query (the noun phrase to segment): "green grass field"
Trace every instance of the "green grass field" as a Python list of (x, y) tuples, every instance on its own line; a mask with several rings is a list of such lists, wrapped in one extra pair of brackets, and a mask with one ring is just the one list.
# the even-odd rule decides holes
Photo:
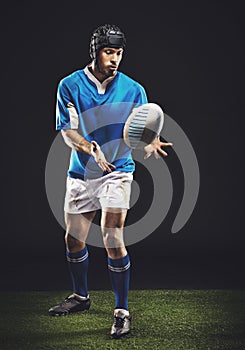
[(89, 312), (62, 317), (49, 317), (47, 310), (66, 296), (69, 292), (34, 292), (0, 293), (1, 298), (0, 345), (0, 350), (38, 350), (42, 349), (57, 350), (67, 349), (71, 350), (84, 349), (112, 350), (127, 349), (157, 350), (162, 349), (177, 350), (209, 350), (221, 349), (234, 350), (245, 350), (245, 291), (215, 290), (155, 290), (151, 291), (145, 290), (133, 291), (129, 293), (129, 305), (132, 316), (132, 333), (125, 338), (117, 340), (110, 339), (109, 332), (112, 322), (112, 317), (114, 302), (114, 294), (110, 291), (91, 291), (90, 295), (92, 302)]

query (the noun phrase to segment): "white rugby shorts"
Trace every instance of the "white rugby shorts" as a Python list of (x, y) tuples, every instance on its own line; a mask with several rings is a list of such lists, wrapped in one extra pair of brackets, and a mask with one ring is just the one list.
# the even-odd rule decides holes
[(87, 179), (86, 181), (76, 178), (67, 177), (65, 201), (64, 206), (64, 211), (71, 214), (76, 214), (88, 212), (100, 209), (111, 208), (129, 209), (130, 203), (131, 184), (133, 179), (133, 173), (114, 171), (113, 172), (97, 179)]

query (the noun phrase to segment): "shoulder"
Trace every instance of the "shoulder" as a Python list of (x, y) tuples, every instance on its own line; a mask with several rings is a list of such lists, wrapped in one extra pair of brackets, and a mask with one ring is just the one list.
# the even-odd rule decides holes
[(119, 78), (123, 81), (124, 81), (133, 86), (142, 86), (142, 85), (131, 77), (122, 72), (118, 72), (119, 76)]
[(141, 90), (145, 90), (142, 84), (138, 82), (129, 76), (122, 72), (118, 72), (119, 77), (119, 81), (123, 84), (127, 85), (128, 87), (136, 89), (140, 91)]
[(59, 82), (59, 87), (64, 88), (70, 89), (72, 90), (77, 84), (80, 81), (84, 74), (84, 69), (80, 69), (82, 70), (77, 70), (66, 76), (62, 78)]

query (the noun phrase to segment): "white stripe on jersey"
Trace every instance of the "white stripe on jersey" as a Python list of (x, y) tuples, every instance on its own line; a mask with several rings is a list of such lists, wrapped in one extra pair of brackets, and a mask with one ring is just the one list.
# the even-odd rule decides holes
[(70, 102), (67, 104), (67, 108), (69, 112), (70, 120), (70, 125), (71, 129), (78, 129), (79, 121), (78, 113), (77, 112), (74, 105)]

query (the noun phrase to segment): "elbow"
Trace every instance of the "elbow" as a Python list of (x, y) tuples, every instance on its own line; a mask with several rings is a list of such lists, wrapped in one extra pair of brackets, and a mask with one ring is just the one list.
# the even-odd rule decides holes
[(61, 130), (61, 133), (65, 143), (70, 147), (74, 149), (74, 146), (71, 138), (69, 134), (70, 130)]

